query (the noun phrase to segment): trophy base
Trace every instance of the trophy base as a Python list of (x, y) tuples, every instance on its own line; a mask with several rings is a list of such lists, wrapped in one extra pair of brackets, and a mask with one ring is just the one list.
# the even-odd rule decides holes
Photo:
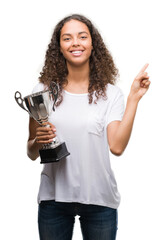
[(64, 142), (60, 144), (60, 145), (53, 149), (43, 149), (39, 150), (41, 161), (40, 163), (42, 164), (49, 163), (57, 162), (63, 158), (71, 154), (67, 151), (67, 149), (65, 144)]

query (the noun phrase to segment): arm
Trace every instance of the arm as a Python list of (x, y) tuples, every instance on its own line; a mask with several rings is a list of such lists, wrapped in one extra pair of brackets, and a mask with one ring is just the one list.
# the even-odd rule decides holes
[(41, 149), (44, 143), (45, 144), (52, 142), (54, 137), (56, 136), (55, 133), (56, 129), (55, 129), (54, 125), (49, 122), (42, 124), (45, 125), (49, 124), (51, 126), (49, 127), (45, 127), (40, 125), (32, 118), (30, 118), (29, 123), (29, 136), (27, 144), (27, 153), (28, 157), (32, 160), (36, 160), (39, 156), (39, 149)]
[(110, 123), (107, 128), (107, 134), (109, 146), (112, 153), (118, 156), (122, 154), (126, 147), (129, 141), (131, 134), (138, 104), (140, 100), (147, 91), (149, 87), (150, 83), (149, 78), (146, 72), (145, 71), (148, 66), (148, 64), (146, 64), (139, 73), (133, 82), (133, 83), (131, 87), (130, 93), (128, 97), (125, 112), (122, 121), (115, 121)]

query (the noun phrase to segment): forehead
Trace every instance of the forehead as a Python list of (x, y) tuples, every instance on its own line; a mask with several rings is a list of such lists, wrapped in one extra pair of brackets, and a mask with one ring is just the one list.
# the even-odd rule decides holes
[(85, 32), (90, 33), (88, 28), (86, 24), (77, 20), (76, 20), (73, 19), (69, 21), (65, 23), (61, 30), (61, 36), (66, 33), (71, 34), (72, 34), (85, 31)]

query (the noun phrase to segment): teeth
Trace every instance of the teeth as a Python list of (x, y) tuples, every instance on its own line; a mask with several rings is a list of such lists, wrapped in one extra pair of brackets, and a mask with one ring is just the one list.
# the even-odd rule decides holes
[(71, 52), (76, 54), (78, 53), (81, 53), (83, 51), (73, 51)]

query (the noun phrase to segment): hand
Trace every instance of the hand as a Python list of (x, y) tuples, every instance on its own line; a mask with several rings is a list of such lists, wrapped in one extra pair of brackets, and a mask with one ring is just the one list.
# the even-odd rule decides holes
[[(55, 131), (56, 133), (56, 129), (54, 125), (49, 122), (45, 122), (44, 124), (43, 122), (43, 126), (36, 128), (36, 137), (35, 139), (38, 144), (46, 144), (51, 143), (56, 136)], [(49, 126), (49, 127), (47, 126), (48, 124)]]
[(149, 88), (151, 82), (149, 81), (149, 77), (147, 72), (144, 71), (147, 69), (147, 68), (149, 64), (145, 64), (134, 80), (133, 83), (131, 87), (130, 96), (134, 98), (138, 101), (142, 98)]

